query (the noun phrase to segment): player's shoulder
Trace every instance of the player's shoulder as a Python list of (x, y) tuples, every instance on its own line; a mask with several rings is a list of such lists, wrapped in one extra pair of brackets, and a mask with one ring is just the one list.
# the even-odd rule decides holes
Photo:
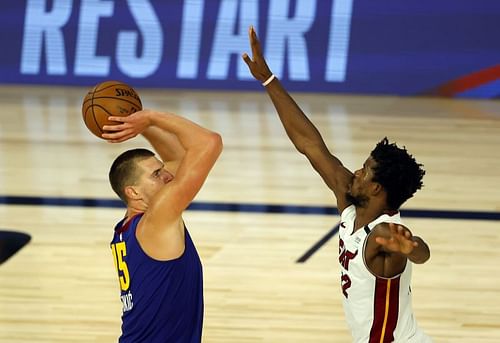
[(355, 216), (356, 212), (356, 209), (354, 204), (350, 204), (343, 209), (341, 210), (340, 214), (342, 218), (347, 218)]
[(391, 231), (397, 227), (401, 227), (409, 231), (410, 231), (408, 227), (400, 222), (395, 222), (389, 221), (387, 222), (383, 221), (385, 222), (380, 222), (373, 226), (371, 230), (371, 232), (376, 234), (385, 236), (390, 235)]
[(381, 234), (385, 234), (390, 232), (390, 227), (388, 222), (382, 222), (375, 224), (370, 230), (372, 234), (377, 234), (375, 235)]

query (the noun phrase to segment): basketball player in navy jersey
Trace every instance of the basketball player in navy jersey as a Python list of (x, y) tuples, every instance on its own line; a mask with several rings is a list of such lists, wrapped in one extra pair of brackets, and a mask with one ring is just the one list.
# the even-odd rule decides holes
[(127, 343), (151, 342), (160, 343), (173, 342), (201, 343), (203, 318), (203, 282), (201, 261), (181, 215), (199, 191), (222, 150), (222, 141), (219, 135), (177, 115), (147, 110), (143, 110), (126, 117), (109, 117), (120, 124), (103, 127), (108, 132), (101, 136), (111, 142), (123, 142), (141, 133), (159, 154), (160, 160), (151, 151), (144, 149), (128, 150), (117, 157), (111, 166), (109, 177), (112, 188), (125, 203), (127, 207), (125, 217), (115, 227), (111, 248), (118, 275), (123, 306), (122, 321), (122, 334), (118, 342)]
[(346, 319), (353, 335), (353, 341), (357, 343), (379, 342), (426, 343), (431, 341), (416, 324), (411, 305), (411, 263), (425, 263), (430, 257), (429, 248), (421, 238), (414, 236), (402, 223), (398, 211), (400, 206), (421, 187), (424, 170), (406, 150), (388, 142), (386, 138), (379, 142), (364, 163), (362, 168), (352, 173), (334, 156), (330, 153), (317, 128), (313, 125), (270, 70), (263, 56), (260, 44), (252, 26), (249, 31), (252, 59), (246, 53), (242, 55), (253, 76), (263, 84), (275, 107), (287, 134), (299, 152), (305, 155), (309, 161), (335, 195), (341, 218), (339, 233), (339, 259), (341, 270), (341, 288)]

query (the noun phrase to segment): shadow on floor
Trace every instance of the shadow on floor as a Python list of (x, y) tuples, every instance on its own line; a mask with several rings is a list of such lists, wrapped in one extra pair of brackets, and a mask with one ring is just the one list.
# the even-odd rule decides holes
[(0, 265), (7, 261), (11, 257), (23, 247), (31, 240), (31, 236), (25, 233), (20, 232), (0, 230)]

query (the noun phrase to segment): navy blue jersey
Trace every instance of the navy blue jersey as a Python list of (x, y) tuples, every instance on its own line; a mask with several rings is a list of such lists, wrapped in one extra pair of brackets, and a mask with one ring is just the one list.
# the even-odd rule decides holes
[(203, 315), (203, 283), (201, 262), (187, 229), (185, 227), (185, 250), (179, 258), (167, 261), (158, 261), (148, 256), (141, 248), (135, 234), (137, 225), (143, 214), (134, 217), (126, 224), (122, 226), (123, 220), (117, 224), (111, 246), (113, 256), (119, 279), (123, 307), (122, 322), (122, 333), (119, 343), (137, 343), (141, 342), (162, 343), (172, 342), (195, 343), (201, 342)]

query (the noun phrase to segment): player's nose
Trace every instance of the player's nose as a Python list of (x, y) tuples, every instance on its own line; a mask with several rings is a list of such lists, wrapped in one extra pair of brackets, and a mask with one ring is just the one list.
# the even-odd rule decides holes
[(162, 172), (162, 179), (165, 184), (169, 182), (173, 179), (173, 175), (168, 172), (164, 170)]

